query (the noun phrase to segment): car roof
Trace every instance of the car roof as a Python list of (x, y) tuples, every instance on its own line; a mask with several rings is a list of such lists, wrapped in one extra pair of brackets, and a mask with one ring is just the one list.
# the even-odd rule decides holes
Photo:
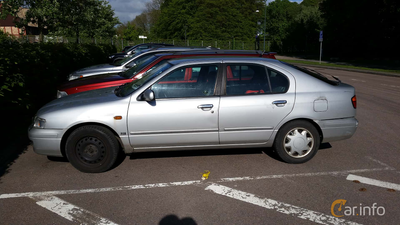
[[(175, 59), (169, 60), (169, 63), (176, 65), (183, 63), (196, 61), (201, 63), (202, 62), (216, 61), (217, 62), (221, 61), (234, 59), (238, 61), (249, 62), (255, 62), (255, 57), (232, 56), (225, 56), (217, 55), (215, 56), (202, 56), (186, 57), (181, 59)], [(257, 56), (257, 60), (265, 61), (268, 62), (276, 64), (278, 61), (280, 64), (280, 61), (273, 59), (258, 57)]]
[(175, 51), (184, 50), (206, 50), (215, 49), (217, 48), (203, 47), (188, 47), (172, 46), (162, 46), (160, 47), (152, 48), (153, 51), (158, 50), (171, 50)]

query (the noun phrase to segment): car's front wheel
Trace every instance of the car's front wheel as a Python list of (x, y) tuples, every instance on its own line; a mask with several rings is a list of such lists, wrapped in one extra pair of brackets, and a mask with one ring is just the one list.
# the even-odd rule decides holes
[(83, 172), (92, 173), (98, 173), (107, 171), (114, 165), (120, 152), (120, 146), (113, 133), (109, 130), (101, 126), (91, 125), (86, 125), (78, 128), (71, 133), (66, 142), (66, 155), (71, 164), (77, 169)]
[(317, 151), (319, 147), (320, 143), (320, 138), (319, 133), (315, 127), (310, 123), (306, 121), (292, 121), (282, 126), (278, 133), (274, 143), (274, 146), (277, 153), (282, 160), (288, 163), (292, 163), (297, 164), (306, 162), (313, 158)]

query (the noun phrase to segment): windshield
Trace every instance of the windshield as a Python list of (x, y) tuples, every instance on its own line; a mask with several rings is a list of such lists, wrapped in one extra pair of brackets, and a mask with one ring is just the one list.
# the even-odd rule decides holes
[(127, 78), (131, 78), (143, 69), (154, 61), (159, 57), (152, 54), (150, 54), (143, 57), (141, 57), (133, 61), (133, 63), (129, 63), (134, 65), (134, 66), (126, 71), (119, 74), (122, 77)]
[(145, 73), (140, 76), (136, 77), (136, 79), (131, 82), (121, 86), (116, 89), (115, 92), (117, 96), (124, 97), (129, 95), (139, 88), (158, 75), (162, 73), (168, 69), (172, 67), (172, 64), (166, 62), (164, 63), (153, 67)]
[(134, 54), (129, 56), (122, 60), (118, 61), (114, 63), (114, 66), (119, 66), (123, 65), (127, 62), (131, 60), (132, 58), (137, 56), (141, 54), (142, 52), (139, 51)]

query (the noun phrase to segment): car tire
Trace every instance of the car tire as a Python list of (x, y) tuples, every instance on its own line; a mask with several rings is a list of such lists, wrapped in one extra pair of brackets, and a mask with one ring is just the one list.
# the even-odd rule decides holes
[(315, 126), (310, 123), (310, 122), (299, 120), (290, 122), (281, 127), (275, 139), (274, 146), (276, 152), (281, 159), (285, 162), (295, 164), (305, 163), (314, 157), (317, 152), (319, 148), (320, 142), (320, 136), (318, 131)]
[(118, 141), (112, 132), (107, 128), (95, 125), (86, 125), (78, 128), (71, 133), (66, 142), (66, 155), (71, 164), (77, 169), (82, 172), (91, 173), (100, 173), (109, 170), (115, 163), (120, 152), (120, 147)]

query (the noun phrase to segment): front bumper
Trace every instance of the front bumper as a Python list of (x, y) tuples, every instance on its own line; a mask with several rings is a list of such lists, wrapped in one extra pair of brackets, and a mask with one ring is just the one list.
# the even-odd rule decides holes
[(347, 139), (353, 136), (358, 126), (358, 122), (356, 118), (344, 118), (342, 119), (337, 119), (327, 120), (315, 121), (320, 127), (322, 131), (323, 138), (322, 143)]
[(59, 129), (42, 129), (30, 127), (28, 130), (28, 134), (29, 138), (33, 143), (33, 148), (35, 153), (43, 155), (53, 156), (57, 156), (62, 157), (61, 148), (60, 149), (63, 130)]

